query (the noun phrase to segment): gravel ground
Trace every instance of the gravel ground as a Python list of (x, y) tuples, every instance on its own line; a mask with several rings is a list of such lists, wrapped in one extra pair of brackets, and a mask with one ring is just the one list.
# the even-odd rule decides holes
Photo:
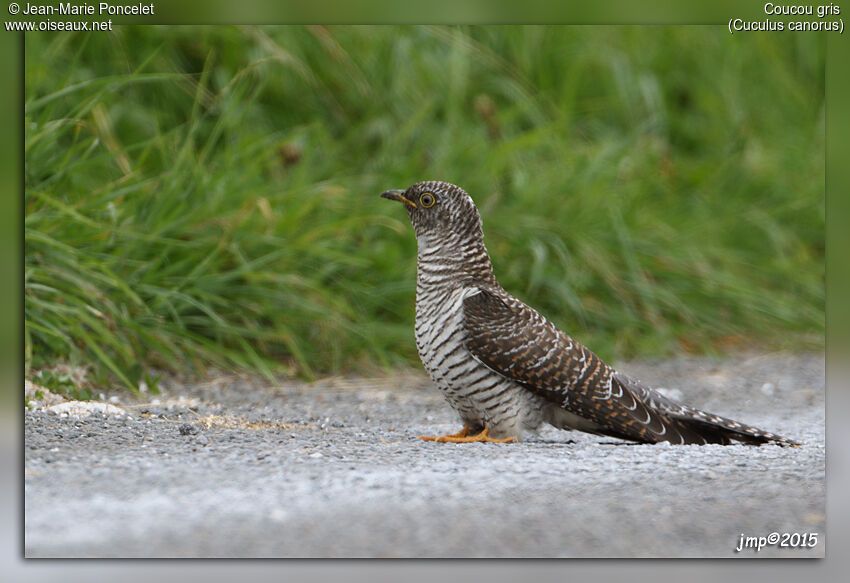
[[(610, 438), (549, 429), (521, 444), (435, 444), (415, 439), (418, 434), (441, 434), (459, 429), (453, 414), (426, 377), (410, 375), (375, 379), (328, 379), (318, 383), (269, 386), (261, 382), (225, 377), (191, 387), (169, 382), (155, 400), (117, 403), (127, 415), (98, 412), (83, 418), (41, 410), (25, 412), (25, 555), (31, 557), (823, 557), (825, 546), (824, 356), (772, 354), (721, 360), (685, 357), (668, 360), (623, 363), (619, 369), (656, 386), (677, 388), (687, 403), (774, 431), (804, 443), (800, 448), (729, 446), (633, 445)], [(766, 547), (735, 552), (742, 536), (766, 536), (772, 533), (819, 533), (815, 548)]]

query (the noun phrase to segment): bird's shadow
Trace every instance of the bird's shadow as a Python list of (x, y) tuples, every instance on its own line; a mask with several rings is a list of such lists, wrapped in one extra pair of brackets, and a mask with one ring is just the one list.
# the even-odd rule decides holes
[[(570, 439), (569, 440), (536, 439), (538, 440), (527, 440), (526, 443), (533, 444), (560, 445), (574, 445), (580, 443), (579, 441)], [(613, 442), (601, 441), (599, 442), (581, 442), (595, 445), (618, 446), (632, 446), (647, 445), (639, 442), (623, 441)]]

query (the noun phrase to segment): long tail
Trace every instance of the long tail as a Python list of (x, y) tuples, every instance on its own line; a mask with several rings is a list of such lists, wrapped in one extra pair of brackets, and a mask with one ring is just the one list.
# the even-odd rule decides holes
[[(768, 431), (691, 407), (665, 396), (635, 379), (619, 373), (615, 373), (615, 379), (624, 385), (642, 400), (645, 405), (659, 413), (673, 425), (687, 444), (719, 444), (726, 445), (736, 442), (755, 445), (773, 443), (782, 446), (800, 446), (800, 443)], [(676, 431), (669, 434), (675, 435)]]
[(727, 445), (736, 442), (755, 445), (774, 443), (781, 446), (799, 446), (799, 443), (771, 432), (767, 431), (707, 412), (683, 406), (688, 412), (684, 414), (675, 415), (669, 414), (667, 416), (673, 421), (687, 430), (682, 434), (694, 435), (694, 440), (688, 443), (711, 443)]

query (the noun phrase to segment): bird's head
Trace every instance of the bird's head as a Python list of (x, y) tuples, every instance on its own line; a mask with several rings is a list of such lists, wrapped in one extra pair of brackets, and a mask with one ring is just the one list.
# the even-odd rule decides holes
[(401, 202), (407, 210), (418, 240), (428, 246), (450, 239), (479, 240), (483, 237), (480, 216), (472, 198), (458, 186), (443, 181), (427, 181), (414, 184), (405, 190), (390, 190), (382, 193), (381, 197)]

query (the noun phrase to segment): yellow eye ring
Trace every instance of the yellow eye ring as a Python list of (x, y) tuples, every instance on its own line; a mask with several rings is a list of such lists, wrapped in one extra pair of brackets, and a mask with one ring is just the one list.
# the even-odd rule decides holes
[(432, 193), (426, 192), (421, 194), (419, 199), (420, 205), (424, 208), (430, 208), (437, 202), (435, 197)]

